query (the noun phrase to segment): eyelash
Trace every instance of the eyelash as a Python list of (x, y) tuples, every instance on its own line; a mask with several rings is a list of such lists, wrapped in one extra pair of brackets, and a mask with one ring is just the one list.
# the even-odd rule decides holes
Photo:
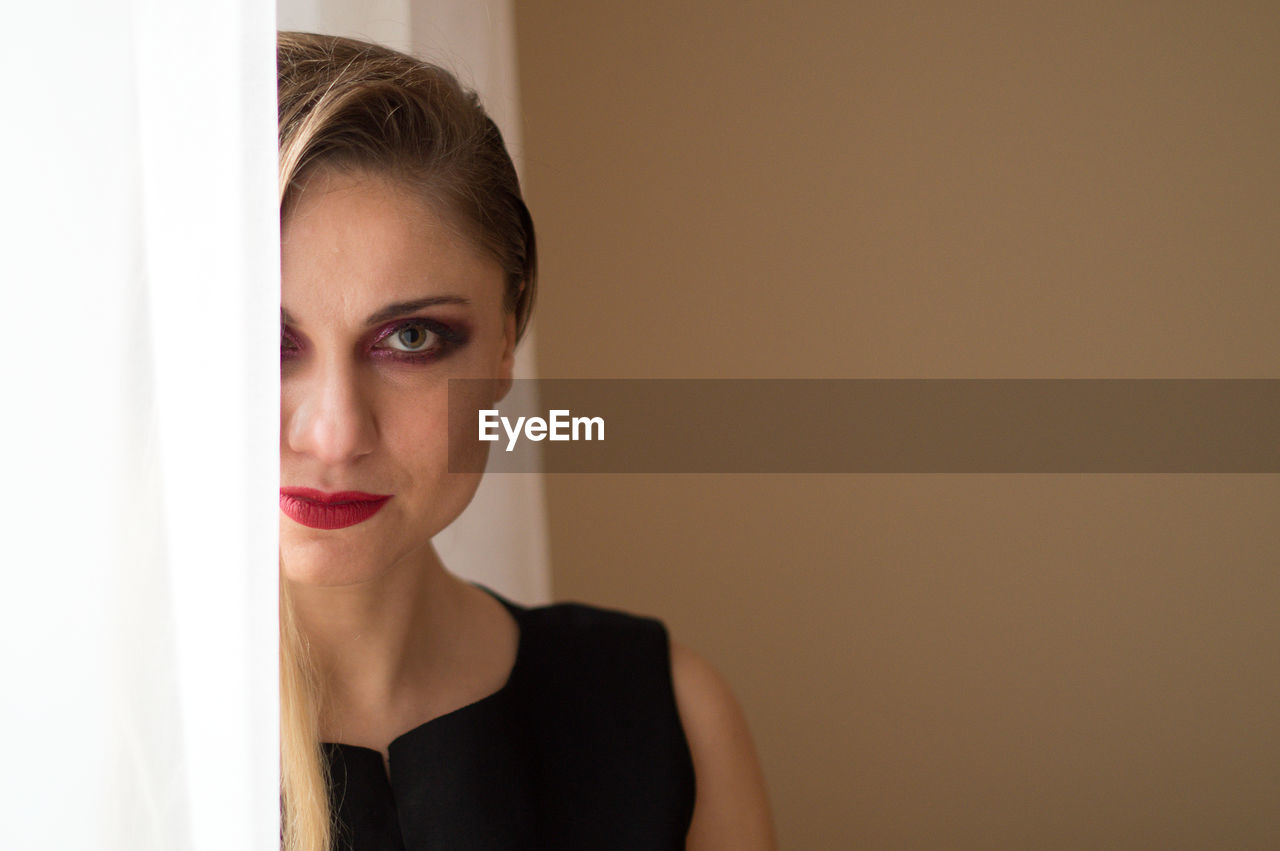
[[(445, 356), (468, 341), (466, 331), (434, 320), (423, 318), (414, 318), (400, 321), (379, 332), (370, 347), (370, 352), (386, 352), (374, 356), (381, 358), (390, 358), (397, 361), (411, 363), (423, 363), (433, 361)], [(421, 326), (439, 339), (431, 348), (415, 352), (408, 352), (395, 349), (379, 349), (375, 346), (383, 340), (393, 336), (410, 327)]]
[[(410, 364), (423, 364), (441, 359), (467, 343), (470, 333), (463, 327), (457, 327), (431, 319), (423, 318), (411, 318), (398, 321), (378, 331), (368, 347), (369, 354), (377, 359)], [(409, 352), (396, 349), (378, 347), (378, 343), (410, 327), (420, 326), (439, 339), (430, 348), (415, 352)], [(291, 360), (302, 348), (297, 339), (286, 329), (282, 328), (281, 360)]]

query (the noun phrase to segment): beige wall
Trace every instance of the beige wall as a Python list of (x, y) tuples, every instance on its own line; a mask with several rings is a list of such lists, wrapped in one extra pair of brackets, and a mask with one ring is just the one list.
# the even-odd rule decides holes
[[(547, 377), (1270, 377), (1280, 374), (1280, 95), (1280, 6), (1268, 3), (614, 3), (519, 0), (517, 26), (527, 183), (544, 259), (537, 356)], [(727, 673), (748, 712), (763, 756), (783, 847), (1273, 847), (1280, 837), (1280, 536), (1278, 475), (699, 476), (551, 476), (548, 485), (555, 594), (656, 614)]]

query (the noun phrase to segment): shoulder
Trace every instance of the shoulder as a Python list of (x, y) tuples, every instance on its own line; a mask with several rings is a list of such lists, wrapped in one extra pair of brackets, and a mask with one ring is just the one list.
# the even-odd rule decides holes
[(554, 685), (556, 694), (580, 693), (598, 707), (605, 701), (657, 705), (673, 703), (669, 662), (669, 639), (665, 626), (659, 620), (622, 611), (573, 602), (521, 609), (515, 613), (520, 632), (517, 667), (526, 680), (536, 679), (544, 691)]
[(647, 632), (663, 628), (661, 621), (653, 618), (614, 609), (577, 602), (558, 602), (542, 606), (522, 608), (517, 616), (521, 623), (540, 629), (581, 633), (585, 631), (595, 633), (606, 632), (624, 633)]
[(600, 831), (589, 841), (550, 843), (546, 847), (684, 848), (695, 805), (695, 770), (673, 692), (668, 633), (661, 620), (578, 603), (562, 603), (518, 612), (521, 638), (515, 683), (521, 721), (543, 755), (537, 762), (554, 768), (551, 782), (562, 785), (565, 794), (546, 794), (541, 799), (547, 807), (557, 800), (573, 807), (565, 818)]
[[(577, 718), (576, 730), (619, 724), (608, 740), (646, 742), (640, 762), (650, 771), (657, 764), (664, 769), (654, 775), (672, 779), (692, 773), (692, 813), (687, 835), (688, 851), (767, 851), (776, 847), (763, 776), (744, 714), (725, 678), (699, 654), (671, 639), (663, 622), (655, 618), (574, 602), (518, 610), (524, 670), (535, 673), (545, 695), (579, 689), (580, 696), (566, 705), (592, 710), (592, 718)], [(602, 715), (594, 711), (612, 703)], [(636, 735), (645, 724), (653, 728)]]
[(622, 611), (574, 602), (563, 602), (523, 610), (516, 615), (523, 641), (530, 652), (568, 654), (568, 658), (585, 658), (595, 656), (619, 664), (629, 657), (638, 656), (667, 658), (669, 640), (664, 624), (656, 619)]
[(534, 656), (567, 651), (604, 651), (646, 644), (650, 650), (657, 644), (662, 644), (662, 652), (665, 658), (667, 638), (665, 627), (660, 620), (620, 610), (571, 601), (534, 605), (517, 603), (490, 589), (478, 586), (504, 606), (514, 620), (519, 632), (519, 656)]
[(775, 845), (763, 775), (744, 714), (728, 683), (709, 662), (685, 646), (671, 642), (671, 668), (677, 707), (693, 759), (696, 782), (696, 802), (688, 840), (688, 849), (773, 849)]
[(674, 686), (682, 717), (708, 732), (721, 728), (721, 721), (736, 726), (743, 720), (740, 707), (728, 683), (706, 659), (682, 644), (672, 641), (670, 647), (672, 674)]

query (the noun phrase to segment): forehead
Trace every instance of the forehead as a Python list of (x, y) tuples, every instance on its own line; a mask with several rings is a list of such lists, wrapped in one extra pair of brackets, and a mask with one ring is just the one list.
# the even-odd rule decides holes
[(480, 307), (501, 304), (506, 279), (498, 262), (482, 252), (423, 200), (392, 179), (367, 172), (340, 172), (329, 170), (314, 173), (298, 195), (282, 225), (282, 307), (301, 322), (308, 317), (348, 321), (360, 319), (385, 304), (447, 294), (460, 296)]

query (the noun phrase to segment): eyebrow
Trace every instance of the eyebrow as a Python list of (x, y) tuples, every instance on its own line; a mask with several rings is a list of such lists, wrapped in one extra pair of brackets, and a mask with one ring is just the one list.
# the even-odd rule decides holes
[[(370, 315), (366, 320), (365, 325), (373, 325), (429, 307), (444, 304), (453, 304), (466, 305), (470, 304), (469, 299), (455, 295), (442, 295), (389, 304)], [(281, 311), (281, 322), (288, 324), (295, 324), (293, 317), (282, 306)]]

